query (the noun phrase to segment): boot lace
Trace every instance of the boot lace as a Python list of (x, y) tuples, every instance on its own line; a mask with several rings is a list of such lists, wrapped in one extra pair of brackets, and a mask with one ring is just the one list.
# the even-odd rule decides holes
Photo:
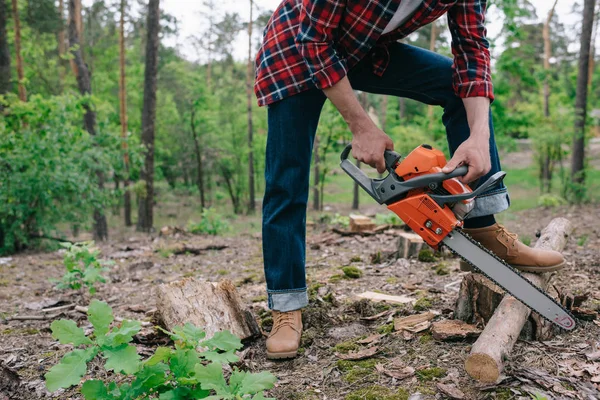
[(496, 231), (501, 238), (502, 239), (509, 245), (514, 248), (517, 244), (518, 239), (518, 235), (514, 233), (509, 232), (503, 225), (498, 225), (498, 229)]
[(297, 330), (295, 326), (294, 325), (294, 320), (293, 313), (289, 312), (279, 312), (281, 313), (276, 313), (274, 322), (274, 326), (273, 330), (276, 331), (286, 326), (292, 328), (293, 330)]

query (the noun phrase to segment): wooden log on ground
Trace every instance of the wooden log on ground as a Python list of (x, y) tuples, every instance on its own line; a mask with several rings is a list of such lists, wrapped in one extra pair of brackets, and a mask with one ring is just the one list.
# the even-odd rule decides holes
[[(509, 356), (511, 351), (531, 312), (529, 308), (518, 301), (512, 296), (506, 295), (499, 304), (484, 330), (472, 347), (471, 351), (465, 362), (465, 369), (472, 378), (484, 382), (496, 382), (504, 367), (504, 362)], [(550, 249), (558, 251), (563, 250), (573, 230), (571, 222), (563, 218), (556, 218), (543, 230), (540, 238), (536, 243), (535, 248)], [(524, 276), (538, 286), (545, 289), (551, 274), (544, 275), (525, 273)]]
[(417, 257), (424, 244), (423, 239), (418, 235), (414, 233), (410, 232), (403, 232), (398, 235), (398, 258), (405, 258)]
[(368, 217), (360, 215), (351, 214), (349, 217), (350, 221), (350, 232), (361, 232), (374, 230), (376, 226), (375, 222)]
[(156, 289), (157, 317), (162, 325), (169, 330), (176, 326), (182, 326), (189, 322), (203, 329), (209, 338), (219, 331), (228, 330), (243, 340), (260, 336), (260, 330), (256, 321), (252, 315), (245, 307), (233, 283), (229, 279), (216, 284), (208, 282), (203, 282), (193, 278), (187, 278), (180, 281), (159, 285)]

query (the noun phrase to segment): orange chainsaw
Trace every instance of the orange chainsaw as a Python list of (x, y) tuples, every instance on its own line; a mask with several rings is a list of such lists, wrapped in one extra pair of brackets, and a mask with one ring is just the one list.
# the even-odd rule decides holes
[(576, 324), (574, 317), (555, 300), (525, 278), (515, 269), (475, 241), (462, 231), (463, 222), (474, 207), (476, 197), (500, 183), (507, 174), (499, 171), (473, 190), (456, 179), (467, 174), (468, 166), (462, 166), (447, 174), (441, 171), (446, 164), (444, 153), (425, 144), (414, 150), (402, 160), (401, 154), (388, 150), (384, 154), (388, 175), (380, 179), (371, 179), (347, 158), (353, 148), (349, 144), (341, 154), (341, 168), (371, 196), (380, 204), (384, 204), (399, 217), (430, 246), (436, 250), (444, 245), (457, 255), (527, 306), (549, 321), (566, 330), (573, 330)]

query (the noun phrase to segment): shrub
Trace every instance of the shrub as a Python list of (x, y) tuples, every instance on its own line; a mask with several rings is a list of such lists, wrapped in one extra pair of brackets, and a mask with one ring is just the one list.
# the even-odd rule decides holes
[[(51, 368), (45, 375), (47, 389), (52, 391), (77, 385), (86, 373), (88, 363), (99, 355), (105, 359), (104, 368), (127, 377), (108, 384), (101, 380), (88, 380), (81, 386), (81, 392), (86, 400), (158, 399), (190, 399), (215, 398), (265, 400), (263, 391), (273, 387), (276, 378), (268, 372), (248, 373), (234, 368), (228, 381), (223, 374), (223, 365), (240, 361), (234, 352), (242, 347), (240, 340), (229, 332), (217, 332), (210, 340), (205, 340), (205, 332), (190, 324), (174, 328), (173, 332), (165, 331), (175, 343), (175, 348), (158, 347), (153, 356), (142, 362), (136, 348), (130, 343), (141, 328), (139, 321), (124, 321), (117, 327), (110, 327), (114, 320), (112, 310), (106, 303), (93, 300), (88, 311), (88, 318), (95, 330), (91, 337), (85, 336), (84, 330), (71, 320), (54, 321), (51, 325), (53, 337), (63, 344), (72, 344), (76, 349), (66, 354), (59, 363)], [(207, 350), (199, 352), (195, 349), (201, 345)]]
[(546, 207), (551, 208), (558, 207), (567, 204), (567, 201), (563, 198), (559, 196), (551, 194), (543, 194), (545, 195), (541, 195), (538, 199), (538, 205), (542, 207)]
[(68, 288), (78, 290), (84, 287), (88, 287), (90, 294), (94, 294), (96, 291), (95, 284), (100, 282), (104, 283), (107, 279), (101, 275), (109, 269), (105, 267), (113, 264), (113, 262), (101, 259), (98, 260), (99, 250), (93, 247), (93, 242), (76, 244), (64, 243), (60, 245), (67, 249), (64, 258), (63, 263), (66, 269), (66, 272), (58, 283), (57, 288), (62, 289)]
[(216, 212), (215, 208), (206, 208), (203, 209), (200, 222), (196, 223), (190, 222), (188, 225), (188, 231), (194, 234), (200, 234), (219, 235), (226, 231), (229, 227), (229, 226), (222, 215)]

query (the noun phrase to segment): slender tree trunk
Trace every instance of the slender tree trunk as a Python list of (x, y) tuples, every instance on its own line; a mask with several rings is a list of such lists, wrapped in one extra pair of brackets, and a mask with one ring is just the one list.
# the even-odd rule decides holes
[[(432, 22), (431, 27), (430, 43), (429, 50), (433, 52), (434, 52), (436, 48), (436, 43), (438, 36), (438, 31), (436, 22)], [(430, 105), (428, 107), (428, 120), (431, 128), (433, 126), (434, 122), (434, 106)]]
[(26, 89), (24, 85), (24, 65), (21, 50), (21, 30), (19, 14), (18, 7), (18, 0), (12, 0), (12, 9), (15, 31), (15, 41), (16, 61), (18, 81), (18, 91), (20, 100), (24, 102), (27, 101), (27, 94)]
[(256, 210), (255, 193), (254, 164), (253, 143), (253, 120), (252, 109), (253, 93), (252, 89), (254, 78), (254, 64), (252, 54), (252, 39), (253, 17), (253, 0), (250, 0), (250, 17), (248, 25), (248, 54), (247, 77), (247, 103), (248, 125), (248, 181), (249, 191), (248, 214), (254, 214)]
[(124, 168), (123, 187), (124, 185), (124, 222), (127, 227), (132, 226), (131, 211), (131, 200), (129, 172), (130, 165), (128, 145), (128, 128), (127, 105), (126, 69), (125, 34), (125, 22), (126, 0), (121, 0), (120, 7), (119, 47), (120, 57), (120, 74), (119, 87), (120, 109), (120, 113), (121, 131)]
[(191, 110), (191, 129), (194, 141), (196, 158), (197, 160), (197, 180), (196, 178), (197, 186), (200, 194), (201, 206), (203, 210), (206, 206), (204, 184), (203, 162), (202, 157), (202, 151), (198, 135), (197, 136), (195, 117), (195, 107), (192, 103)]
[(598, 26), (599, 21), (598, 20), (599, 16), (595, 14), (594, 24), (591, 42), (590, 57), (589, 61), (588, 74), (588, 84), (589, 88), (588, 90), (591, 94), (591, 88), (593, 79), (593, 75), (595, 68), (595, 55), (596, 47), (595, 45), (597, 36)]
[(313, 165), (313, 210), (318, 211), (321, 209), (320, 202), (321, 204), (319, 191), (320, 185), (320, 160), (319, 143), (319, 139), (316, 135), (313, 146), (314, 167)]
[[(552, 55), (552, 51), (550, 35), (550, 25), (558, 0), (555, 1), (549, 13), (543, 27), (544, 53), (544, 68), (545, 72), (544, 85), (544, 114), (547, 120), (550, 118), (550, 107), (549, 103), (550, 95), (550, 85), (549, 81), (550, 69), (550, 59)], [(551, 146), (547, 145), (540, 155), (541, 159), (541, 169), (540, 173), (541, 177), (541, 186), (542, 192), (549, 192), (551, 187), (552, 173), (552, 162), (551, 157), (553, 152)]]
[(145, 149), (145, 160), (140, 176), (145, 185), (145, 197), (140, 200), (138, 211), (138, 217), (137, 228), (139, 231), (150, 232), (153, 226), (154, 178), (154, 149), (157, 83), (159, 39), (160, 19), (159, 0), (149, 0), (147, 24), (146, 63), (144, 83), (144, 100), (142, 116), (142, 143)]
[(60, 23), (60, 27), (57, 36), (58, 46), (59, 62), (58, 60), (59, 78), (60, 90), (63, 91), (64, 85), (65, 75), (64, 64), (65, 66), (64, 59), (65, 53), (67, 52), (66, 37), (64, 22), (64, 0), (59, 0), (58, 11)]
[[(8, 93), (12, 90), (11, 77), (11, 60), (10, 49), (8, 44), (6, 27), (8, 19), (8, 14), (9, 12), (7, 8), (6, 1), (0, 0), (0, 95)], [(0, 111), (2, 110), (2, 106), (0, 104)]]
[(572, 163), (571, 178), (574, 184), (574, 194), (577, 201), (582, 200), (584, 193), (585, 173), (584, 169), (585, 151), (585, 124), (587, 112), (588, 79), (590, 52), (595, 6), (595, 0), (584, 0), (583, 18), (583, 22), (580, 42), (579, 69), (577, 80), (575, 111), (575, 119), (573, 143)]
[[(83, 59), (81, 49), (79, 45), (79, 36), (76, 24), (77, 18), (75, 0), (69, 0), (69, 41), (74, 64), (78, 73), (76, 77), (80, 93), (84, 96), (91, 95), (91, 79), (88, 68)], [(106, 218), (102, 209), (98, 208), (94, 210), (94, 239), (102, 241), (108, 239), (108, 230)], [(84, 120), (84, 126), (88, 133), (93, 136), (96, 134), (95, 128), (96, 122), (96, 114), (88, 99), (83, 106), (85, 111)], [(96, 172), (99, 189), (104, 190), (105, 175), (103, 171), (97, 170)]]

